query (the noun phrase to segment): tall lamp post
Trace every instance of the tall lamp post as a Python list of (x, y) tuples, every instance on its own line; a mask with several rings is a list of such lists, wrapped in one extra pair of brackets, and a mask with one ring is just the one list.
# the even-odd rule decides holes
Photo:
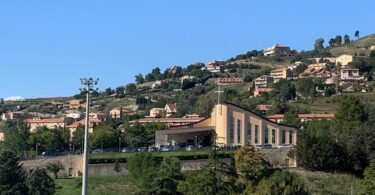
[(97, 90), (98, 89), (94, 89), (94, 86), (98, 84), (98, 79), (88, 78), (81, 78), (81, 83), (84, 87), (80, 89), (81, 92), (86, 94), (86, 113), (85, 124), (84, 143), (83, 163), (83, 169), (82, 188), (82, 195), (87, 195), (87, 190), (88, 170), (88, 138), (89, 118), (89, 94)]

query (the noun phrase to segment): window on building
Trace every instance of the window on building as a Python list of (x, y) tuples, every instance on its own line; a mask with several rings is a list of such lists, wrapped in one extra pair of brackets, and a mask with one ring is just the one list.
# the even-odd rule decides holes
[(266, 126), (264, 134), (264, 143), (267, 144), (269, 143), (269, 137), (268, 139), (269, 134), (269, 130)]
[(289, 131), (289, 144), (293, 144), (293, 131)]
[(285, 144), (286, 142), (286, 131), (284, 130), (282, 130), (282, 144)]
[(241, 120), (237, 120), (237, 144), (241, 144)]
[(272, 129), (272, 144), (275, 144), (276, 142), (276, 137), (275, 139), (276, 135), (276, 130), (274, 129)]
[(229, 130), (230, 144), (233, 144), (234, 142), (234, 118), (232, 117), (230, 117), (229, 126)]
[(249, 144), (251, 144), (251, 124), (249, 121), (247, 124), (247, 137), (246, 137), (248, 145)]
[(255, 126), (254, 135), (255, 133), (254, 138), (254, 143), (257, 144), (258, 144), (258, 131), (259, 127), (260, 126), (256, 125)]

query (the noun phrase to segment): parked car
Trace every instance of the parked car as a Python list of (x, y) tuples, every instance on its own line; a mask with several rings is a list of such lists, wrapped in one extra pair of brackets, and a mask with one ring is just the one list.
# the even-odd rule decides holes
[(272, 145), (270, 144), (261, 144), (259, 145), (255, 145), (255, 148), (260, 149), (272, 149)]
[(276, 147), (280, 148), (290, 148), (293, 146), (290, 144), (281, 144)]
[(191, 151), (195, 149), (197, 149), (192, 145), (190, 145), (186, 147), (185, 148), (186, 151)]
[(152, 152), (157, 151), (157, 148), (155, 147), (150, 147), (152, 146), (148, 147), (148, 152)]
[(176, 151), (181, 150), (181, 147), (177, 145), (173, 147), (173, 151)]
[(162, 146), (161, 148), (160, 146), (160, 151), (163, 152), (168, 152), (172, 151), (173, 147), (172, 149), (172, 146)]
[(141, 147), (137, 149), (139, 150), (137, 151), (141, 152), (148, 151), (148, 148), (146, 147)]
[(92, 153), (103, 153), (103, 150), (101, 149), (96, 149), (92, 150)]
[(122, 148), (122, 152), (125, 153), (135, 152), (138, 150), (136, 148), (128, 147), (124, 147), (126, 148)]

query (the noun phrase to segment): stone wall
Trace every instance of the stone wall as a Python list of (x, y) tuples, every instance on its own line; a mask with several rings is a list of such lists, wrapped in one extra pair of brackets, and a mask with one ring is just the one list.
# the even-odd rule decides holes
[[(36, 167), (45, 167), (48, 163), (52, 162), (59, 161), (64, 165), (65, 169), (58, 174), (62, 176), (67, 176), (76, 177), (82, 175), (82, 155), (68, 155), (66, 156), (56, 157), (42, 158), (34, 160), (29, 160), (20, 162), (27, 171)], [(268, 162), (274, 167), (296, 167), (296, 160), (288, 157), (289, 148), (281, 149), (273, 148), (275, 149), (262, 149), (261, 151)], [(128, 175), (127, 163), (119, 163), (121, 171), (118, 173), (114, 171), (114, 163), (105, 163), (101, 164), (89, 164), (89, 176), (100, 176), (123, 175)], [(199, 159), (195, 160), (181, 160), (181, 171), (199, 170), (207, 163), (207, 159)], [(229, 159), (224, 159), (227, 161)]]

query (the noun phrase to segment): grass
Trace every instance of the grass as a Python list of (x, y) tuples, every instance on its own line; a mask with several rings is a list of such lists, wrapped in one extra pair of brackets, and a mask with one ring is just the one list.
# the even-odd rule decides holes
[(351, 190), (355, 194), (359, 194), (361, 191), (360, 180), (357, 178), (347, 174), (337, 173), (329, 173), (312, 171), (308, 171), (300, 169), (292, 169), (289, 171), (296, 173), (301, 177), (309, 191), (310, 191), (312, 195), (318, 195), (329, 194), (342, 195), (351, 194)]
[[(100, 195), (104, 194), (106, 195), (129, 194), (135, 194), (137, 189), (135, 185), (131, 182), (129, 178), (125, 176), (96, 176), (94, 177), (89, 177), (88, 182), (88, 193), (92, 195)], [(70, 178), (68, 179), (59, 179), (55, 180), (56, 186), (59, 188), (56, 194), (59, 195), (77, 195), (81, 194), (81, 182), (82, 178)]]

